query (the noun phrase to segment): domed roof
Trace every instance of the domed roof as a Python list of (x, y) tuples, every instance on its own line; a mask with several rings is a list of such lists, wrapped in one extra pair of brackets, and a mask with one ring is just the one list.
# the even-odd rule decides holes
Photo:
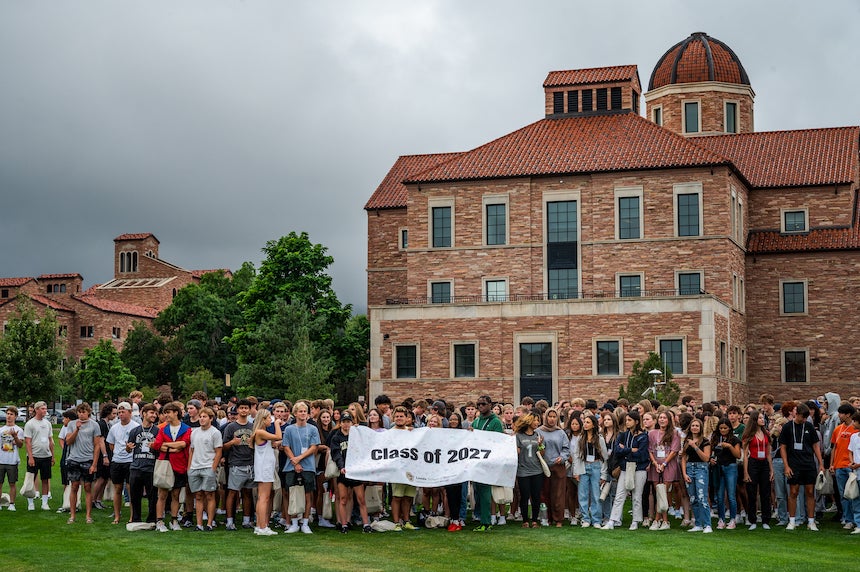
[(712, 81), (750, 85), (746, 71), (736, 55), (726, 44), (701, 32), (696, 32), (670, 48), (660, 59), (656, 65), (650, 79), (649, 91), (671, 84)]

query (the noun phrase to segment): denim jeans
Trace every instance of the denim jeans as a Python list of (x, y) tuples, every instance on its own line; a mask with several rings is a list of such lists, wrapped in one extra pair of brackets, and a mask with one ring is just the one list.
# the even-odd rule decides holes
[(580, 476), (578, 491), (578, 498), (582, 515), (582, 522), (589, 522), (593, 525), (597, 525), (601, 524), (602, 518), (602, 503), (600, 499), (600, 488), (601, 462), (592, 462), (590, 463), (585, 463), (585, 473)]
[(844, 493), (845, 485), (850, 475), (853, 471), (849, 468), (838, 468), (835, 472), (836, 480), (842, 504), (842, 518), (844, 522), (860, 525), (860, 499), (849, 500), (844, 497)]
[(708, 501), (708, 464), (703, 462), (688, 462), (686, 465), (686, 473), (692, 481), (686, 485), (696, 526), (703, 528), (711, 525), (711, 520), (710, 509)]
[(718, 520), (725, 520), (725, 498), (728, 494), (730, 517), (731, 521), (735, 519), (737, 515), (737, 509), (736, 490), (738, 470), (737, 463), (731, 463), (728, 465), (719, 465), (718, 470), (717, 509), (718, 515)]
[(775, 501), (777, 512), (778, 521), (783, 524), (787, 523), (789, 518), (787, 504), (788, 492), (788, 487), (786, 478), (784, 474), (784, 463), (781, 457), (778, 455), (773, 458), (774, 483)]

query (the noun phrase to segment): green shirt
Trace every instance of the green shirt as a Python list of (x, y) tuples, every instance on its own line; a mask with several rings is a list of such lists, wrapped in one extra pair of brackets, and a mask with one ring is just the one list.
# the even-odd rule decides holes
[(472, 428), (478, 430), (494, 431), (499, 432), (504, 432), (504, 427), (499, 417), (495, 413), (490, 413), (488, 417), (478, 416), (472, 423)]

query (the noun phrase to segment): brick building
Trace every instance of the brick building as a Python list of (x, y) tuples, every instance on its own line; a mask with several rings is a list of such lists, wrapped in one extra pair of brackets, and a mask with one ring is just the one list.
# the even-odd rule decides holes
[[(430, 395), (459, 399), (486, 392), (498, 399), (518, 401), (526, 395), (554, 400), (576, 397), (616, 398), (635, 360), (644, 360), (650, 350), (662, 355), (685, 394), (740, 403), (768, 390), (781, 398), (809, 398), (831, 389), (846, 395), (858, 391), (853, 359), (860, 348), (853, 324), (860, 315), (859, 127), (757, 133), (754, 129), (754, 92), (741, 62), (728, 45), (698, 32), (669, 49), (656, 65), (643, 95), (636, 65), (550, 72), (544, 82), (544, 118), (467, 152), (400, 156), (364, 207), (368, 216), (368, 315), (371, 325), (370, 396), (385, 392), (394, 399)], [(644, 118), (638, 107), (644, 94)]]
[(109, 282), (82, 290), (83, 278), (80, 274), (44, 274), (38, 277), (0, 278), (0, 323), (5, 323), (17, 310), (16, 297), (20, 295), (29, 299), (39, 313), (48, 307), (55, 312), (59, 325), (58, 334), (66, 339), (69, 358), (79, 359), (85, 350), (97, 346), (99, 339), (111, 339), (118, 350), (122, 349), (123, 341), (135, 322), (141, 321), (150, 325), (160, 311), (168, 307), (179, 289), (191, 283), (197, 283), (208, 270), (186, 270), (159, 258), (159, 241), (152, 233), (122, 234), (114, 239), (114, 278)]

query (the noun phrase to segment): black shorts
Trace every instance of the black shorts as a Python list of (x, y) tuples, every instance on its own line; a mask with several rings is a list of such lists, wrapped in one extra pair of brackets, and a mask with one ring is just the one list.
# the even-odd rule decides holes
[[(300, 474), (303, 481), (303, 485), (306, 493), (314, 492), (316, 489), (316, 475), (312, 472), (304, 473), (304, 472)], [(297, 485), (298, 474), (294, 471), (283, 472), (282, 486), (288, 488)]]
[(34, 458), (34, 466), (27, 465), (27, 472), (40, 475), (42, 480), (47, 480), (51, 478), (52, 464), (52, 457), (45, 457), (43, 458)]
[(121, 485), (125, 482), (129, 482), (129, 476), (131, 463), (111, 463), (109, 468), (110, 470), (110, 480), (115, 485)]
[(91, 483), (96, 479), (96, 474), (90, 472), (92, 461), (81, 462), (71, 461), (67, 461), (66, 466), (68, 476), (70, 483), (78, 482)]
[(815, 484), (817, 476), (817, 471), (813, 468), (802, 468), (796, 470), (792, 468), (793, 474), (787, 481), (789, 485), (800, 485), (802, 486)]
[(352, 488), (360, 486), (364, 486), (366, 483), (363, 481), (359, 481), (347, 478), (344, 474), (337, 477), (337, 483), (342, 484), (347, 487)]
[(112, 479), (111, 478), (111, 469), (110, 465), (105, 465), (103, 461), (104, 457), (101, 457), (99, 461), (96, 474), (96, 478), (108, 480)]
[(185, 488), (188, 484), (188, 478), (187, 473), (179, 473), (174, 470), (174, 483), (173, 490), (181, 489)]

